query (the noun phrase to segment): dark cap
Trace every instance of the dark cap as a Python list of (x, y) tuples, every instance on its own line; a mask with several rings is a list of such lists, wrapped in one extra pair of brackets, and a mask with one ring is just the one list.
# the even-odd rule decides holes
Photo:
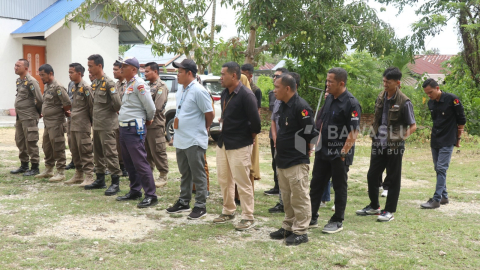
[(192, 72), (196, 74), (198, 70), (197, 71), (197, 66), (195, 62), (193, 60), (189, 59), (184, 59), (181, 63), (175, 62), (173, 62), (173, 66), (176, 68), (181, 68), (192, 71)]
[(128, 57), (121, 62), (123, 64), (124, 64), (133, 66), (137, 68), (138, 70), (140, 66), (138, 60), (134, 57)]

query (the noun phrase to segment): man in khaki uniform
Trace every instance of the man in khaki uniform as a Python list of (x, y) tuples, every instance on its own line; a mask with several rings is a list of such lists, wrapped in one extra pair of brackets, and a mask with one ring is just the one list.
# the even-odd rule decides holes
[[(44, 100), (42, 110), (45, 127), (43, 137), (43, 149), (45, 156), (45, 166), (46, 168), (44, 172), (35, 176), (35, 178), (46, 178), (50, 177), (49, 182), (57, 182), (65, 180), (64, 170), (66, 166), (65, 143), (66, 121), (65, 116), (70, 116), (71, 101), (68, 95), (66, 89), (55, 80), (53, 68), (49, 64), (45, 64), (39, 67), (39, 74), (45, 86), (44, 95)], [(56, 164), (57, 174), (53, 175), (53, 168)]]
[(165, 105), (167, 101), (168, 89), (165, 83), (160, 78), (158, 74), (159, 70), (158, 65), (154, 62), (150, 62), (145, 65), (145, 76), (149, 83), (151, 96), (155, 104), (156, 110), (154, 119), (152, 125), (147, 126), (147, 134), (145, 142), (145, 146), (147, 153), (147, 159), (153, 172), (155, 165), (160, 173), (159, 177), (155, 181), (155, 186), (158, 188), (165, 186), (167, 184), (168, 164), (168, 159), (166, 151), (165, 126)]
[[(66, 131), (67, 137), (67, 141), (69, 149), (71, 149), (71, 129), (70, 131), (71, 123), (71, 117), (68, 117), (67, 120), (67, 133)], [(72, 81), (69, 82), (67, 89), (67, 93), (69, 97), (72, 104), (73, 104), (73, 95), (72, 90), (75, 86), (75, 83)], [(72, 157), (71, 161), (68, 165), (67, 163), (65, 170), (75, 169), (75, 165)]]
[[(43, 99), (39, 85), (36, 79), (28, 73), (29, 63), (26, 59), (19, 59), (15, 65), (15, 72), (19, 77), (16, 82), (17, 88), (17, 93), (15, 101), (16, 119), (16, 124), (15, 141), (19, 151), (19, 158), (21, 162), (21, 166), (16, 170), (9, 172), (12, 174), (24, 173), (23, 176), (32, 176), (39, 173), (39, 151), (37, 143), (39, 138), (38, 127), (38, 123), (43, 101)], [(29, 171), (29, 160), (33, 164)]]
[[(114, 64), (113, 71), (114, 78), (118, 80), (115, 84), (116, 93), (117, 92), (118, 92), (120, 96), (120, 100), (122, 100), (124, 92), (124, 86), (126, 82), (126, 81), (123, 76), (121, 71), (122, 63), (117, 60)], [(128, 173), (124, 165), (123, 158), (121, 153), (121, 149), (119, 137), (119, 129), (118, 127), (115, 131), (116, 137), (116, 143), (120, 168), (122, 172), (122, 177), (127, 177)]]
[(75, 165), (76, 170), (74, 176), (69, 180), (64, 183), (66, 184), (72, 184), (81, 183), (80, 186), (85, 186), (93, 183), (93, 147), (91, 137), (92, 118), (93, 106), (93, 97), (90, 86), (82, 79), (85, 69), (80, 63), (73, 63), (69, 65), (69, 76), (74, 85), (71, 90), (72, 94), (72, 104), (70, 132), (70, 150), (72, 155), (72, 159)]
[(92, 85), (92, 89), (94, 92), (93, 117), (93, 137), (94, 157), (96, 173), (96, 179), (92, 184), (84, 186), (86, 190), (95, 189), (101, 189), (106, 188), (105, 181), (105, 170), (108, 168), (111, 173), (111, 185), (105, 192), (105, 196), (111, 196), (116, 194), (120, 191), (119, 186), (119, 180), (121, 172), (119, 166), (116, 142), (115, 130), (119, 128), (118, 119), (118, 112), (121, 106), (121, 101), (119, 93), (115, 90), (115, 84), (112, 79), (106, 76), (103, 71), (104, 61), (101, 55), (95, 54), (88, 57), (88, 67), (89, 71), (95, 78)]

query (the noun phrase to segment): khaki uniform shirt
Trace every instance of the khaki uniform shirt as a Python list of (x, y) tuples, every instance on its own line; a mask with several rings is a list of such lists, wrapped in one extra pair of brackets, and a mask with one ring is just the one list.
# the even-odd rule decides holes
[(71, 124), (70, 131), (81, 132), (91, 132), (92, 121), (93, 111), (93, 93), (90, 86), (83, 80), (77, 85), (73, 86), (72, 90), (72, 97)]
[(92, 85), (92, 88), (94, 92), (93, 119), (93, 130), (113, 130), (118, 129), (118, 115), (117, 113), (120, 109), (121, 105), (121, 101), (120, 96), (115, 87), (115, 82), (105, 75), (99, 80), (95, 79)]
[(45, 84), (44, 97), (43, 95), (44, 100), (42, 108), (42, 112), (43, 114), (45, 127), (49, 128), (56, 126), (65, 122), (65, 115), (63, 107), (71, 105), (70, 99), (65, 88), (62, 86), (54, 79), (50, 84)]
[(123, 81), (117, 80), (117, 82), (115, 84), (115, 88), (118, 93), (119, 93), (120, 97), (121, 100), (123, 98), (124, 90), (124, 86), (127, 81), (124, 78)]
[(33, 119), (38, 120), (42, 109), (43, 99), (40, 87), (36, 79), (27, 73), (27, 75), (23, 78), (18, 78), (16, 82), (17, 92), (14, 106), (16, 111), (18, 121), (19, 120), (24, 120)]
[(156, 108), (156, 110), (152, 125), (148, 126), (147, 129), (156, 129), (160, 128), (165, 127), (165, 110), (164, 110), (168, 95), (168, 89), (165, 83), (159, 78), (157, 80), (149, 84), (150, 88), (150, 92)]

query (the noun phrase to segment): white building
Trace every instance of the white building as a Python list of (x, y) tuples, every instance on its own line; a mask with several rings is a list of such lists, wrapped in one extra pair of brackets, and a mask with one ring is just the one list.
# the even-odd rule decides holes
[[(43, 91), (43, 85), (38, 74), (38, 67), (47, 62), (53, 67), (56, 79), (66, 87), (69, 82), (68, 71), (70, 63), (77, 62), (81, 64), (87, 69), (88, 56), (92, 54), (99, 54), (103, 56), (105, 65), (104, 69), (107, 75), (113, 78), (112, 68), (113, 64), (118, 58), (118, 52), (119, 44), (143, 44), (147, 33), (141, 26), (131, 27), (120, 18), (105, 20), (99, 16), (102, 7), (100, 6), (90, 12), (90, 16), (94, 23), (87, 25), (83, 30), (73, 21), (68, 21), (68, 27), (65, 26), (65, 18), (70, 19), (69, 14), (83, 4), (85, 0), (1, 0), (0, 5), (0, 63), (0, 80), (6, 91), (0, 100), (0, 114), (6, 110), (14, 107), (16, 88), (15, 82), (18, 76), (14, 72), (14, 64), (18, 59), (23, 58), (30, 60), (30, 72), (40, 83)], [(88, 71), (86, 71), (85, 80), (89, 82)]]

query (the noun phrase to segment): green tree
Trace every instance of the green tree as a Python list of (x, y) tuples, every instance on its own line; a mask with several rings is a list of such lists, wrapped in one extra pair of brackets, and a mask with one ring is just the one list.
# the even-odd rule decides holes
[[(199, 72), (203, 73), (211, 61), (214, 51), (210, 49), (210, 44), (211, 31), (209, 31), (205, 15), (212, 5), (213, 1), (209, 0), (126, 0), (122, 1), (108, 0), (85, 0), (84, 4), (72, 14), (80, 25), (84, 27), (86, 24), (91, 22), (90, 13), (93, 9), (99, 9), (101, 18), (107, 21), (113, 21), (118, 17), (120, 17), (132, 25), (137, 24), (146, 20), (150, 21), (150, 27), (147, 33), (147, 39), (146, 43), (152, 44), (152, 49), (155, 54), (162, 55), (166, 52), (171, 53), (184, 54), (187, 58), (195, 60), (199, 68)], [(222, 29), (217, 24), (214, 29), (218, 32)], [(167, 42), (163, 42), (165, 38)]]
[[(429, 0), (420, 5), (416, 12), (423, 16), (420, 20), (412, 25), (412, 29), (414, 33), (411, 40), (421, 48), (425, 48), (425, 38), (428, 36), (434, 36), (440, 33), (447, 24), (448, 20), (453, 19), (457, 21), (457, 25), (464, 50), (462, 56), (473, 77), (473, 80), (478, 88), (480, 84), (480, 0)], [(378, 3), (393, 4), (401, 13), (405, 6), (410, 6), (418, 4), (418, 0), (377, 0)]]
[(231, 4), (238, 10), (237, 24), (240, 33), (247, 36), (248, 43), (244, 52), (245, 62), (255, 64), (258, 55), (266, 51), (302, 60), (314, 57), (319, 61), (326, 62), (340, 58), (347, 49), (347, 44), (351, 44), (352, 49), (366, 50), (377, 55), (389, 54), (393, 50), (399, 49), (412, 51), (405, 41), (395, 40), (393, 28), (378, 18), (376, 12), (363, 1), (322, 1), (300, 0), (293, 1), (289, 0), (224, 0), (224, 2)]

